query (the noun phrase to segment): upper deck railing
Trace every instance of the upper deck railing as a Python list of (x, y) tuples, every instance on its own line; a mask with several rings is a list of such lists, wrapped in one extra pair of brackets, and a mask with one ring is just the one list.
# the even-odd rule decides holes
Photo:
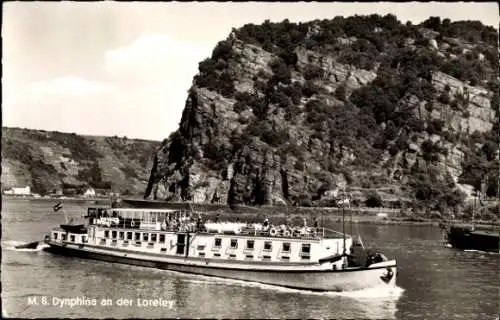
[[(128, 229), (132, 228), (149, 230), (179, 232), (194, 232), (216, 234), (235, 234), (247, 236), (270, 237), (319, 239), (324, 238), (342, 238), (344, 233), (322, 227), (316, 227), (283, 225), (274, 225), (264, 222), (263, 224), (257, 223), (220, 222), (204, 221), (199, 213), (197, 217), (192, 211), (164, 209), (100, 208), (89, 208), (87, 217), (90, 218), (89, 224), (102, 226)], [(346, 234), (345, 237), (351, 237)]]

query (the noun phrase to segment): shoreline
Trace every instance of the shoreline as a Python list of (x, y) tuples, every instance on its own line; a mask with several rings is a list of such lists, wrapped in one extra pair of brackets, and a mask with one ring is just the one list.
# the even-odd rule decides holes
[[(388, 225), (399, 225), (422, 226), (430, 226), (439, 227), (444, 224), (448, 225), (461, 224), (470, 224), (472, 223), (458, 220), (438, 220), (426, 219), (419, 221), (411, 220), (411, 218), (404, 218), (398, 217), (383, 219), (377, 218), (376, 216), (362, 215), (353, 215), (351, 220), (351, 216), (346, 213), (344, 220), (345, 225), (348, 226), (350, 223), (355, 224)], [(280, 224), (284, 224), (287, 218), (291, 219), (293, 221), (301, 221), (306, 215), (302, 214), (282, 215), (277, 215), (258, 213), (253, 213), (239, 214), (224, 212), (216, 212), (220, 214), (220, 218), (232, 221), (239, 221), (257, 222), (262, 221), (266, 216), (273, 223)], [(322, 215), (308, 215), (307, 218), (308, 223), (312, 225), (316, 217), (321, 224), (326, 223), (333, 223), (342, 224), (342, 215), (332, 215), (320, 217)], [(476, 221), (476, 226), (490, 226), (493, 224), (483, 221)], [(218, 214), (210, 213), (206, 215), (213, 220)], [(498, 221), (494, 226), (499, 226)]]
[[(305, 218), (312, 224), (316, 219), (321, 222), (342, 223), (342, 209), (338, 208), (322, 207), (298, 207), (276, 206), (266, 206), (256, 207), (241, 205), (232, 208), (228, 205), (214, 204), (167, 203), (158, 201), (156, 205), (150, 208), (163, 208), (170, 207), (179, 209), (191, 207), (193, 211), (202, 213), (208, 219), (214, 219), (218, 214), (222, 218), (231, 221), (243, 221), (254, 222), (263, 221), (266, 217), (280, 224), (289, 219), (299, 221)], [(436, 219), (417, 217), (401, 217), (394, 213), (400, 211), (389, 208), (382, 208), (374, 210), (366, 210), (366, 208), (352, 208), (345, 210), (345, 216), (344, 221), (346, 225), (351, 224), (396, 225), (429, 226), (437, 226), (459, 224), (472, 224), (471, 221)], [(109, 205), (110, 201), (109, 197), (95, 197), (91, 198), (69, 197), (39, 197), (17, 196), (2, 195), (2, 200), (27, 201), (42, 201), (49, 202), (53, 201), (84, 202), (89, 202), (96, 205)], [(479, 226), (499, 226), (499, 221), (494, 222), (486, 221), (476, 221), (475, 224)], [(387, 217), (378, 217), (376, 213), (388, 213)]]
[(59, 202), (63, 201), (78, 202), (99, 202), (99, 204), (107, 204), (110, 202), (109, 197), (71, 197), (67, 196), (59, 197), (45, 197), (23, 196), (15, 196), (2, 194), (2, 200), (7, 200), (30, 201), (47, 201), (45, 202), (54, 201)]

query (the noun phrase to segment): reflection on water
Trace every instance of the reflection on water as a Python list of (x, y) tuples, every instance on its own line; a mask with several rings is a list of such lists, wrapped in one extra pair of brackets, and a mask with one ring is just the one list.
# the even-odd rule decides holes
[[(449, 319), (461, 317), (465, 319), (493, 319), (497, 316), (499, 291), (498, 270), (499, 255), (460, 251), (443, 246), (441, 230), (436, 227), (424, 226), (353, 225), (353, 233), (362, 235), (365, 246), (375, 246), (387, 256), (398, 260), (398, 287), (391, 291), (372, 290), (344, 293), (317, 293), (233, 280), (185, 274), (168, 271), (57, 256), (38, 250), (15, 250), (16, 245), (42, 239), (47, 230), (63, 221), (63, 216), (51, 212), (52, 202), (9, 201), (2, 202), (2, 300), (3, 308), (10, 316), (25, 317), (53, 317), (172, 318), (300, 318), (441, 319)], [(80, 306), (71, 308), (29, 305), (28, 298), (34, 295), (63, 298), (86, 297), (92, 299), (112, 299), (115, 304), (111, 306)], [(175, 300), (174, 308), (138, 308), (137, 298)], [(64, 203), (65, 212), (71, 217), (80, 217), (85, 203)], [(129, 299), (136, 304), (130, 306), (117, 306), (116, 301), (121, 298)]]
[[(146, 317), (173, 317), (190, 318), (197, 317), (238, 318), (270, 318), (275, 317), (298, 318), (319, 318), (334, 317), (391, 319), (395, 317), (397, 299), (403, 290), (398, 288), (394, 292), (384, 291), (363, 291), (347, 293), (318, 293), (284, 288), (241, 281), (185, 274), (175, 272), (86, 260), (74, 260), (45, 253), (38, 254), (33, 252), (34, 262), (44, 266), (37, 275), (26, 275), (18, 270), (9, 270), (9, 275), (4, 282), (8, 288), (2, 294), (5, 309), (11, 312), (22, 312), (23, 316), (34, 316), (40, 313), (40, 307), (27, 306), (28, 295), (47, 295), (51, 297), (69, 298), (77, 296), (100, 299), (109, 297), (130, 299), (134, 301), (138, 299), (162, 299), (175, 301), (175, 308), (166, 310), (162, 309), (151, 309), (139, 310), (135, 307), (106, 308), (102, 307), (79, 307), (80, 312), (88, 312), (94, 316), (117, 317), (137, 316)], [(65, 309), (49, 306), (42, 309), (44, 316), (50, 317), (79, 315), (75, 309)], [(24, 278), (22, 288), (12, 289), (15, 285), (12, 281), (20, 279), (22, 273)], [(11, 261), (6, 261), (4, 268), (19, 267)], [(14, 253), (26, 256), (22, 251)]]
[[(352, 292), (315, 292), (304, 290), (298, 290), (263, 284), (242, 281), (200, 276), (190, 276), (178, 274), (182, 281), (174, 282), (183, 290), (179, 292), (190, 292), (189, 297), (193, 297), (202, 288), (209, 291), (213, 299), (207, 300), (203, 311), (212, 316), (218, 316), (221, 308), (231, 310), (231, 305), (238, 305), (245, 306), (248, 311), (244, 317), (256, 317), (253, 303), (262, 304), (263, 296), (268, 301), (273, 299), (274, 305), (266, 310), (262, 317), (281, 317), (282, 310), (286, 310), (288, 317), (296, 318), (319, 317), (327, 317), (329, 312), (333, 309), (337, 312), (342, 312), (338, 305), (347, 305), (351, 316), (366, 318), (382, 318), (387, 319), (395, 317), (396, 303), (404, 290), (400, 288), (390, 290), (386, 288), (363, 290)], [(290, 306), (308, 305), (304, 313), (297, 309)]]

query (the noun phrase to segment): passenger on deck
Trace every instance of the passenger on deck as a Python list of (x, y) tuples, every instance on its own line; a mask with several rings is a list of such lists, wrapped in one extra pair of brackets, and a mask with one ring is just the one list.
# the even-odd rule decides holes
[(266, 217), (263, 223), (263, 231), (267, 231), (270, 227), (269, 219), (267, 218)]
[(365, 267), (367, 267), (371, 265), (372, 263), (373, 265), (373, 255), (368, 255), (366, 261)]
[(372, 264), (376, 262), (374, 261), (376, 253), (376, 252), (371, 251), (373, 250), (367, 249), (369, 250), (363, 250), (366, 256), (366, 262), (365, 267), (367, 267)]
[(381, 254), (380, 253), (376, 253), (374, 257), (373, 258), (373, 262), (375, 263), (379, 263), (384, 261), (384, 260)]
[(219, 223), (220, 221), (220, 213), (218, 213), (215, 219), (215, 223)]
[(169, 226), (169, 223), (165, 220), (167, 219), (164, 219), (161, 225), (161, 229), (165, 231), (168, 230)]
[(199, 216), (198, 214), (198, 217), (196, 223), (196, 231), (198, 232), (202, 231), (203, 225), (202, 219), (200, 214)]
[(351, 253), (348, 258), (348, 265), (351, 266), (362, 266), (364, 263), (367, 267), (371, 263), (368, 259), (368, 256), (366, 251), (363, 247), (352, 244), (354, 245), (351, 248)]

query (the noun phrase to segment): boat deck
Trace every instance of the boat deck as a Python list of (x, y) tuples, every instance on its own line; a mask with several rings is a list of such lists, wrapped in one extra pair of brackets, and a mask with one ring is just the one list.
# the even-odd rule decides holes
[(473, 233), (479, 235), (485, 236), (498, 237), (500, 236), (500, 231), (492, 230), (474, 230)]
[[(290, 239), (302, 239), (319, 240), (324, 238), (333, 239), (339, 239), (343, 238), (343, 234), (337, 231), (325, 228), (309, 228), (309, 231), (299, 231), (300, 229), (287, 233), (278, 230), (274, 235), (269, 230), (265, 231), (261, 230), (256, 230), (252, 228), (243, 228), (239, 231), (224, 230), (222, 231), (208, 230), (205, 228), (198, 229), (194, 227), (193, 228), (185, 227), (170, 227), (157, 229), (152, 227), (146, 227), (146, 228), (138, 226), (133, 227), (119, 224), (113, 224), (111, 225), (98, 225), (102, 228), (106, 228), (131, 231), (146, 232), (159, 232), (182, 233), (191, 233), (217, 235), (235, 235), (249, 237), (260, 237), (258, 238), (266, 237)], [(350, 235), (346, 234), (346, 238), (350, 238)]]

